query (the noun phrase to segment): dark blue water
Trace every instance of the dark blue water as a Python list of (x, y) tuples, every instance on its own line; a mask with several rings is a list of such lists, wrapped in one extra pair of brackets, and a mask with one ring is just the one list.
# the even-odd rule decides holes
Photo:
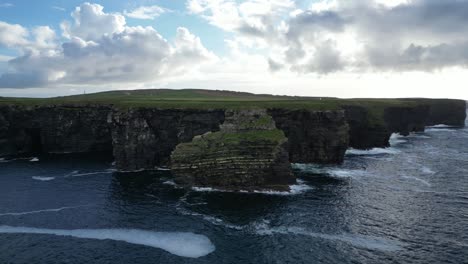
[(468, 263), (468, 130), (439, 128), (405, 138), (392, 138), (393, 147), (386, 150), (378, 149), (366, 152), (350, 151), (344, 165), (335, 167), (321, 167), (310, 165), (297, 165), (295, 169), (300, 181), (294, 188), (294, 194), (269, 194), (225, 193), (213, 191), (186, 191), (175, 187), (170, 180), (170, 173), (166, 171), (126, 174), (112, 172), (112, 161), (95, 157), (62, 156), (42, 157), (36, 162), (25, 159), (0, 163), (0, 263)]

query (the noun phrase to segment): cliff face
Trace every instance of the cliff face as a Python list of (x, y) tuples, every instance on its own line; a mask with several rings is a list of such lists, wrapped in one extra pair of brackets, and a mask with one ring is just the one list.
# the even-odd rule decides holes
[(113, 153), (116, 163), (116, 167), (121, 170), (130, 170), (153, 169), (160, 166), (168, 166), (170, 154), (179, 143), (191, 141), (194, 136), (203, 134), (210, 131), (215, 131), (219, 130), (219, 125), (224, 121), (224, 111), (220, 110), (165, 110), (140, 108), (138, 109), (130, 109), (126, 111), (114, 111), (109, 120), (112, 130)]
[(382, 108), (377, 110), (369, 106), (351, 105), (346, 105), (342, 107), (346, 112), (346, 120), (350, 127), (350, 147), (358, 149), (369, 149), (377, 147), (383, 148), (389, 146), (389, 139), (392, 133), (398, 133), (405, 136), (412, 132), (423, 132), (426, 126), (441, 124), (453, 126), (464, 126), (466, 115), (466, 102), (459, 100), (419, 99), (407, 99), (408, 105), (398, 106), (379, 106)]
[(419, 106), (405, 107), (389, 107), (384, 110), (384, 120), (388, 131), (392, 133), (398, 133), (405, 136), (409, 135), (410, 132), (423, 132), (425, 128), (427, 119), (429, 115), (430, 106), (426, 105), (417, 105)]
[(466, 115), (466, 101), (460, 100), (455, 100), (441, 99), (439, 100), (430, 100), (429, 103), (430, 107), (428, 116), (425, 123), (428, 126), (443, 124), (451, 126), (464, 127), (465, 123)]
[[(21, 106), (13, 104), (0, 106), (0, 157), (28, 153), (56, 153), (105, 152), (114, 156), (118, 170), (129, 170), (152, 169), (156, 167), (169, 165), (170, 155), (179, 143), (189, 143), (195, 136), (220, 130), (220, 123), (227, 130), (242, 127), (235, 119), (243, 120), (241, 116), (229, 115), (229, 122), (225, 122), (225, 110), (163, 109), (135, 107), (119, 109), (103, 105), (76, 106), (68, 105)], [(360, 149), (368, 149), (376, 147), (387, 147), (391, 133), (400, 133), (404, 135), (414, 131), (424, 131), (424, 126), (440, 124), (463, 126), (466, 115), (466, 102), (459, 100), (408, 99), (397, 104), (390, 104), (374, 101), (367, 105), (342, 103), (343, 110), (323, 111), (302, 109), (296, 110), (277, 108), (267, 110), (267, 116), (271, 116), (277, 128), (283, 131), (290, 142), (282, 147), (287, 149), (290, 163), (342, 163), (347, 146)]]
[(389, 146), (389, 140), (392, 133), (388, 130), (384, 123), (378, 122), (373, 121), (370, 115), (368, 108), (361, 106), (342, 106), (345, 111), (345, 116), (350, 128), (349, 131), (349, 146), (353, 148), (359, 149), (384, 148)]
[(322, 111), (300, 110), (276, 109), (271, 109), (268, 112), (273, 118), (278, 128), (283, 130), (289, 142), (289, 154), (291, 163), (318, 163), (327, 164), (340, 163), (343, 161), (345, 152), (348, 147), (349, 135), (349, 128), (345, 118), (345, 112), (340, 110), (336, 111)]
[(21, 153), (70, 153), (93, 152), (108, 152), (112, 151), (112, 145), (109, 128), (106, 121), (110, 109), (106, 107), (79, 108), (62, 106), (58, 107), (28, 107), (4, 106), (0, 108), (0, 156), (23, 154)]
[(194, 138), (191, 142), (178, 145), (171, 156), (171, 169), (176, 178), (176, 182), (185, 185), (193, 186), (214, 187), (224, 189), (244, 190), (267, 189), (286, 189), (288, 184), (294, 183), (295, 178), (291, 171), (287, 148), (287, 139), (282, 131), (277, 129), (273, 120), (264, 110), (239, 110), (239, 111), (226, 111), (226, 118), (219, 132), (209, 133)]

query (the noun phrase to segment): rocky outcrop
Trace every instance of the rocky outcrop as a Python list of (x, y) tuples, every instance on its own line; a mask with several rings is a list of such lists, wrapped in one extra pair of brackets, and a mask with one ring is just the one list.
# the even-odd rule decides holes
[(270, 109), (268, 112), (273, 118), (278, 128), (283, 130), (289, 141), (289, 154), (291, 163), (311, 163), (334, 164), (343, 162), (345, 152), (348, 147), (349, 135), (349, 128), (345, 118), (345, 112), (341, 110), (333, 111), (318, 111), (302, 109), (298, 110), (280, 109)]
[(219, 132), (211, 132), (194, 138), (191, 142), (179, 144), (171, 155), (171, 168), (177, 183), (190, 186), (212, 187), (233, 190), (278, 189), (288, 189), (287, 185), (293, 183), (295, 179), (291, 171), (287, 147), (288, 141), (283, 132), (275, 127), (275, 123), (265, 110), (239, 110), (239, 111), (226, 111), (226, 118)]
[(224, 120), (224, 110), (191, 110), (169, 109), (138, 108), (133, 109), (114, 111), (108, 121), (112, 128), (113, 153), (118, 170), (125, 170), (129, 171), (154, 169), (157, 167), (168, 165), (171, 153), (179, 143), (185, 142), (189, 142), (194, 136), (203, 134), (207, 132), (219, 130), (219, 126)]

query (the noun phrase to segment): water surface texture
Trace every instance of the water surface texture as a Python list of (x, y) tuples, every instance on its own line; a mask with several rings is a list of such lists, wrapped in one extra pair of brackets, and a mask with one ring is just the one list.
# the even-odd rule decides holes
[(277, 193), (238, 193), (220, 192), (206, 188), (188, 191), (175, 187), (167, 171), (120, 174), (113, 170), (112, 161), (93, 157), (63, 156), (20, 159), (11, 161), (0, 160), (0, 263), (438, 263), (465, 263), (468, 259), (468, 130), (437, 127), (406, 138), (392, 137), (392, 148), (367, 151), (348, 150), (346, 161), (342, 166), (295, 165), (295, 171), (300, 179), (293, 189), (293, 194)]

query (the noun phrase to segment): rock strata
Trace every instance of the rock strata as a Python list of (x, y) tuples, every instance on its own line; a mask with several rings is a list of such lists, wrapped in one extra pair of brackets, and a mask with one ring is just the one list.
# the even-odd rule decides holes
[(288, 184), (295, 183), (295, 178), (292, 174), (287, 147), (288, 141), (283, 132), (275, 127), (275, 123), (265, 110), (228, 110), (223, 124), (218, 132), (210, 132), (194, 138), (191, 142), (179, 144), (171, 154), (171, 168), (177, 183), (189, 186), (209, 187), (232, 190), (280, 189), (288, 190)]
[(318, 111), (303, 109), (271, 109), (267, 112), (273, 117), (277, 127), (283, 131), (288, 139), (289, 143), (288, 149), (291, 163), (306, 163), (335, 164), (343, 162), (345, 152), (348, 147), (349, 139), (349, 127), (346, 121), (344, 110), (326, 111)]

